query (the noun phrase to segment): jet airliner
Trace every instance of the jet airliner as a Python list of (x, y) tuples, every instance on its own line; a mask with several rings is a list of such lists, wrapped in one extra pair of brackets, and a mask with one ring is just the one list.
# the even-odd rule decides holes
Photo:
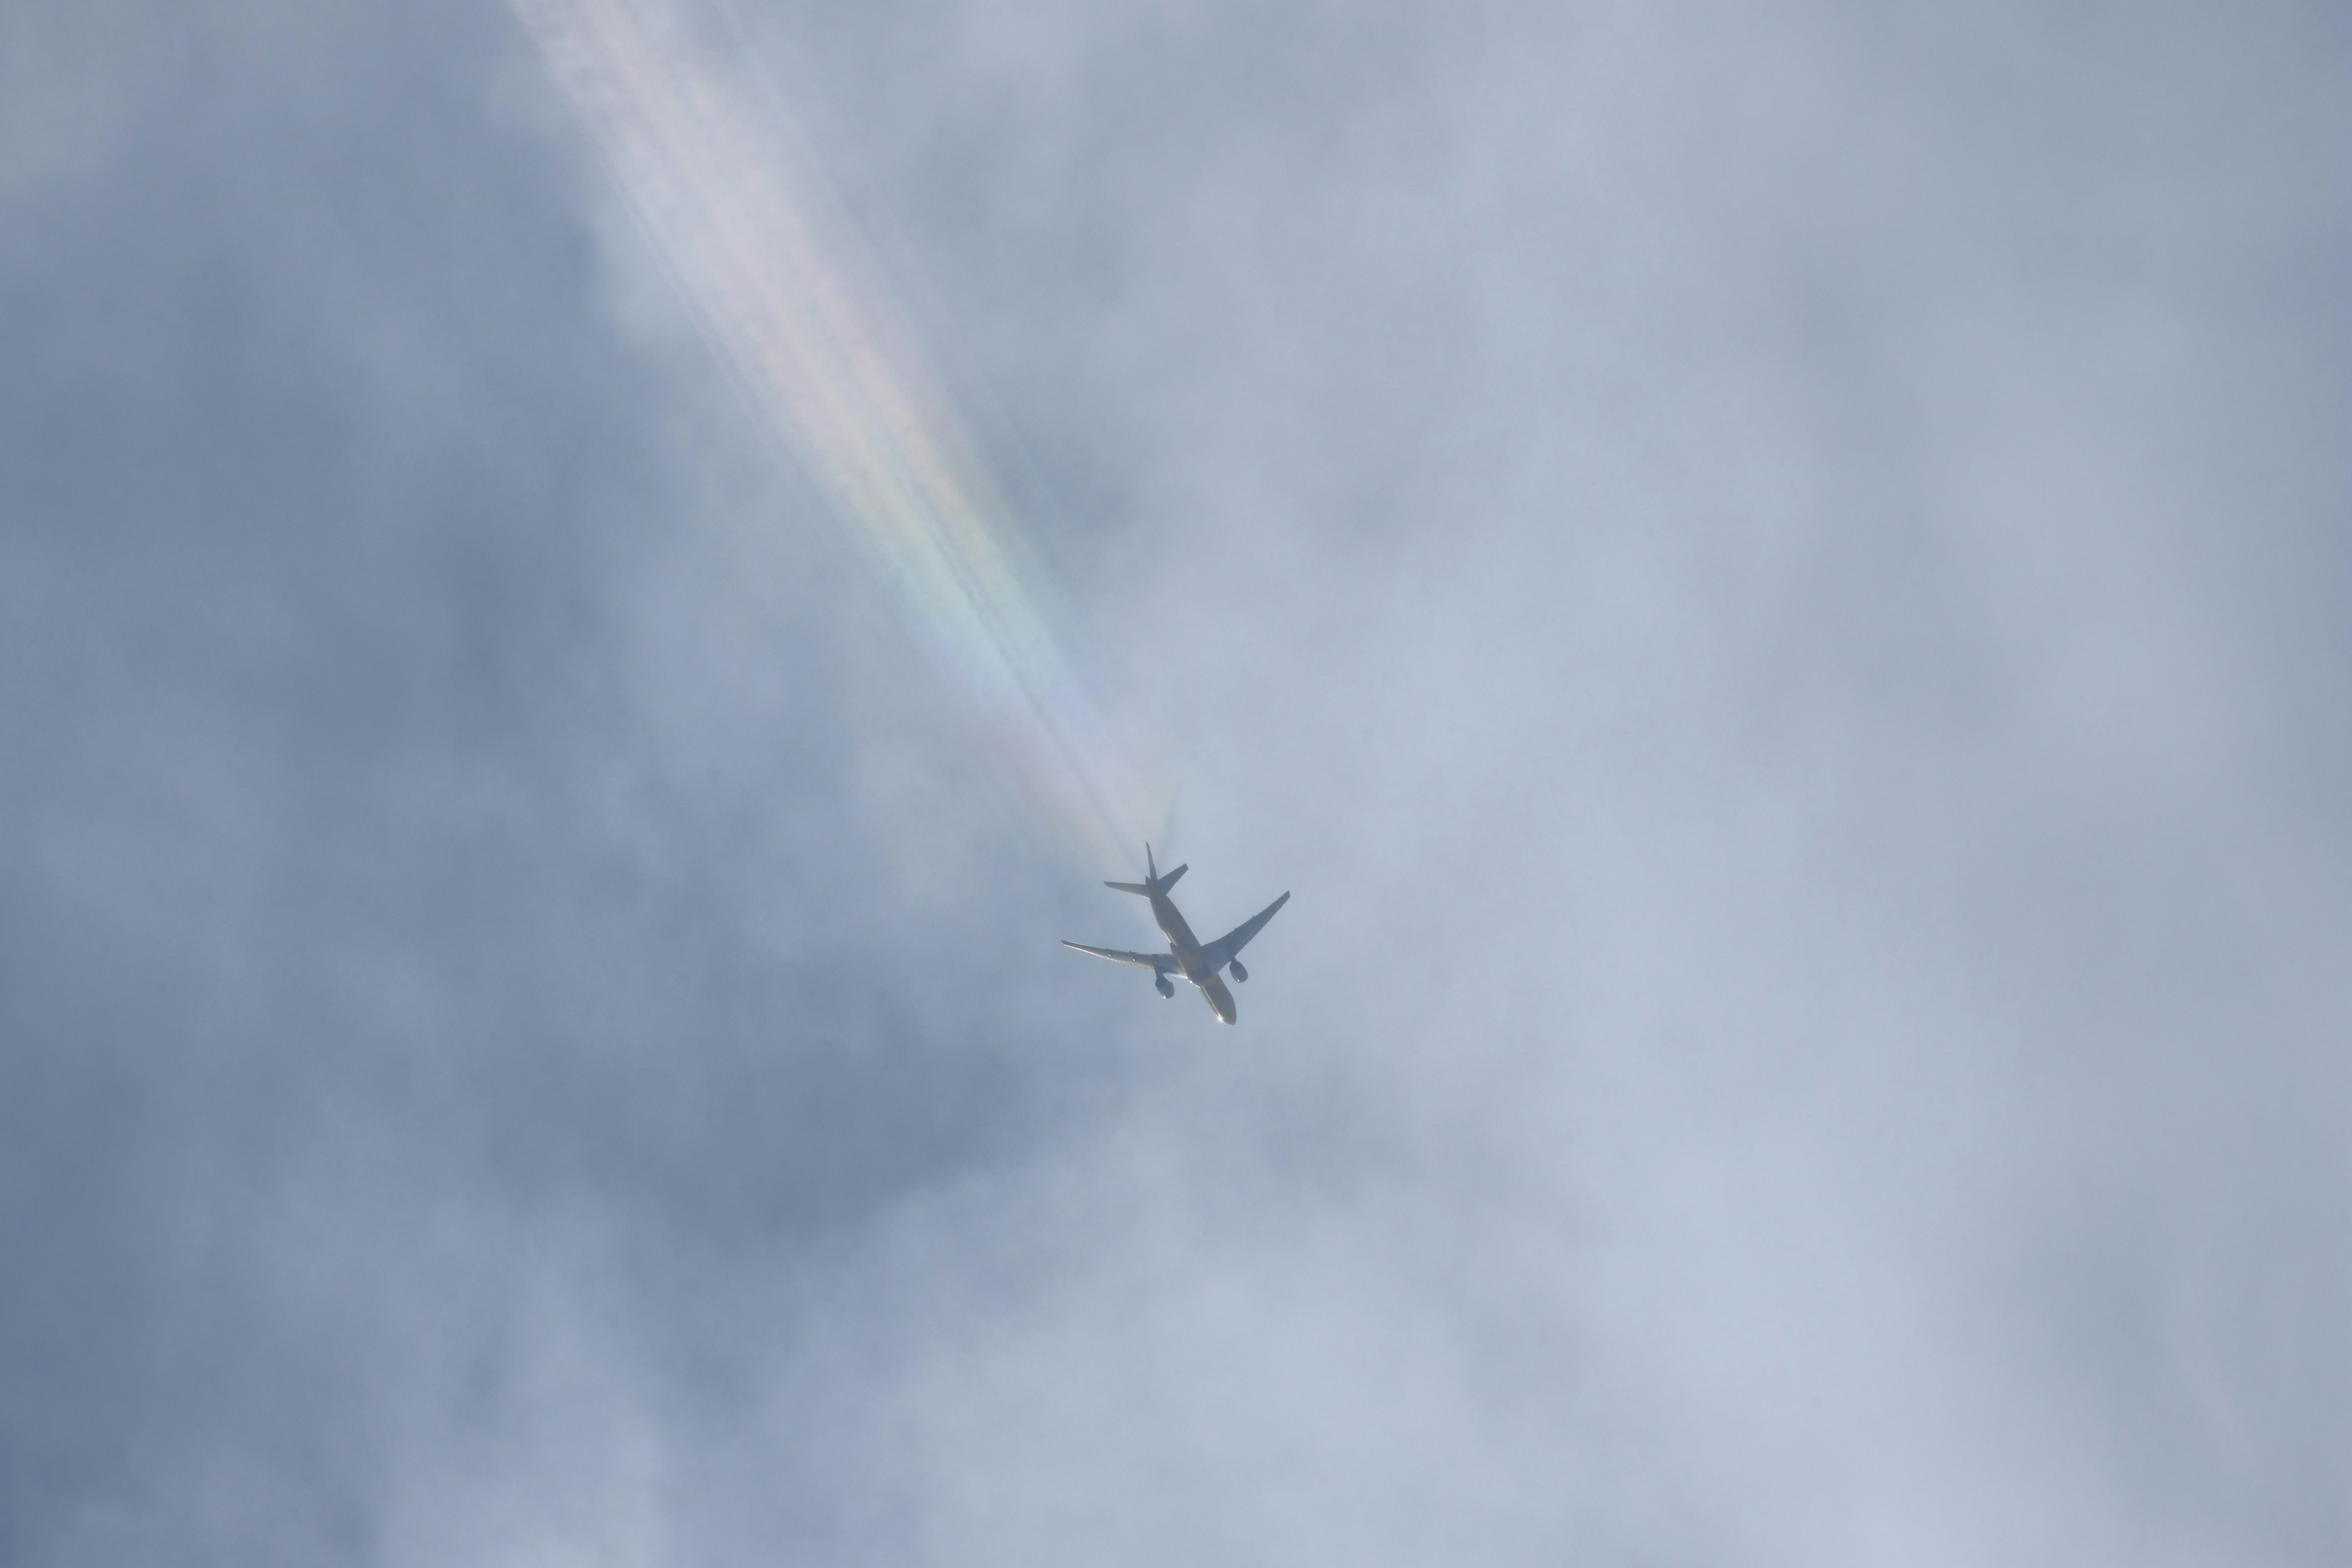
[(1201, 944), (1167, 893), (1189, 868), (1182, 864), (1163, 877), (1158, 873), (1147, 843), (1147, 879), (1141, 884), (1110, 881), (1105, 886), (1149, 899), (1156, 921), (1170, 942), (1169, 952), (1145, 953), (1096, 947), (1066, 941), (1064, 945), (1091, 955), (1153, 970), (1155, 987), (1165, 999), (1175, 994), (1170, 974), (1180, 974), (1198, 988), (1221, 1021), (1230, 1026), (1237, 1020), (1236, 1005), (1219, 971), (1229, 971), (1235, 982), (1247, 981), (1247, 972), (1237, 955), (1288, 900), (1287, 890), (1254, 917), (1212, 942)]

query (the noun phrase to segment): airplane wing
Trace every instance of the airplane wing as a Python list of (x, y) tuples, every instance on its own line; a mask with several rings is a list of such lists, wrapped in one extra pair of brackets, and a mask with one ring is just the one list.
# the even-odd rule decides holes
[(1174, 973), (1178, 967), (1172, 952), (1143, 953), (1090, 946), (1065, 941), (1063, 945), (1097, 957), (1150, 969), (1162, 973)]
[(1291, 894), (1286, 891), (1259, 913), (1224, 935), (1203, 946), (1202, 952), (1205, 966), (1213, 973), (1228, 964), (1286, 902)]

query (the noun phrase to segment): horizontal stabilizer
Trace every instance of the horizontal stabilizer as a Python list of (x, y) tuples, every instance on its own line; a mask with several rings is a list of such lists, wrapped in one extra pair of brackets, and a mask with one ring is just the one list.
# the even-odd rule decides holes
[(1145, 897), (1150, 897), (1150, 889), (1142, 884), (1129, 883), (1115, 881), (1106, 881), (1104, 885), (1113, 889)]
[(1172, 888), (1189, 868), (1188, 865), (1181, 865), (1170, 872), (1158, 877), (1158, 886), (1163, 893)]

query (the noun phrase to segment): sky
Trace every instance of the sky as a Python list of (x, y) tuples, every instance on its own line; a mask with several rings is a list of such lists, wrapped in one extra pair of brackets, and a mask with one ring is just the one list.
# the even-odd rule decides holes
[(1204, 933), (1295, 894), (1252, 947), (1235, 1029), (1058, 942), (1149, 946), (1150, 921), (1023, 784), (823, 466), (777, 435), (516, 12), (498, 1), (23, 0), (0, 11), (0, 1561), (14, 1565), (1359, 1563), (2321, 1565), (2352, 1546), (2352, 28), (2327, 5), (1158, 4), (736, 3), (729, 58), (783, 106), (852, 259), (1000, 497), (1057, 658), (1161, 761), (1154, 845)]

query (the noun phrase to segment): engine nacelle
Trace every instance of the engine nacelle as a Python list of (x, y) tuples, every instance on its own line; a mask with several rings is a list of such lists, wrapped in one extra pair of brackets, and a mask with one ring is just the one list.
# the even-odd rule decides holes
[(1246, 982), (1248, 978), (1247, 971), (1237, 958), (1230, 963), (1229, 971), (1233, 978), (1237, 982)]
[(1165, 974), (1155, 975), (1155, 987), (1163, 998), (1172, 998), (1175, 987)]

